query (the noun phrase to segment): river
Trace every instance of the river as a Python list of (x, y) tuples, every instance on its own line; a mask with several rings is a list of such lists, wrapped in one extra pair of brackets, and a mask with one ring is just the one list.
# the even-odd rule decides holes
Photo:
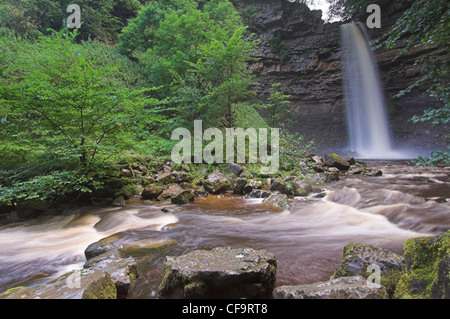
[[(159, 250), (149, 256), (138, 256), (141, 276), (128, 298), (154, 298), (163, 274), (163, 260), (165, 255), (178, 255), (197, 249), (209, 249), (219, 246), (246, 247), (265, 249), (274, 253), (278, 263), (276, 286), (288, 284), (302, 284), (328, 280), (339, 264), (344, 246), (350, 243), (372, 244), (402, 254), (405, 240), (415, 237), (438, 234), (450, 229), (450, 167), (427, 168), (414, 166), (406, 162), (379, 162), (369, 162), (371, 168), (382, 170), (383, 176), (375, 177), (352, 175), (333, 183), (321, 185), (322, 193), (293, 199), (290, 210), (269, 209), (262, 204), (262, 200), (230, 195), (209, 196), (205, 198), (197, 198), (194, 203), (182, 206), (137, 201), (128, 203), (125, 207), (103, 208), (74, 208), (59, 216), (44, 217), (29, 221), (19, 221), (0, 227), (0, 293), (18, 285), (37, 286), (70, 270), (82, 267), (85, 261), (84, 251), (88, 245), (112, 234), (120, 233), (124, 244), (142, 239), (175, 240), (175, 244)], [(168, 208), (169, 212), (163, 212), (161, 208)]]

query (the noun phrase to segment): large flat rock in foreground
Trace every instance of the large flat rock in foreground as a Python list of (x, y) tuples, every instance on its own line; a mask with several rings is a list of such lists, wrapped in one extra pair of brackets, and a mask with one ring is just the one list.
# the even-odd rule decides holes
[(354, 276), (352, 277), (344, 277), (330, 280), (326, 282), (321, 282), (313, 284), (288, 286), (283, 286), (276, 288), (273, 292), (273, 298), (276, 299), (384, 299), (386, 296), (386, 290), (384, 286), (372, 287), (367, 285), (367, 281), (364, 277), (358, 276)]
[(167, 256), (164, 263), (164, 277), (159, 289), (159, 298), (253, 298), (266, 296), (270, 291), (275, 280), (277, 264), (275, 256), (265, 250), (255, 250), (250, 248), (238, 249), (226, 247), (220, 247), (209, 250), (197, 250), (178, 257)]

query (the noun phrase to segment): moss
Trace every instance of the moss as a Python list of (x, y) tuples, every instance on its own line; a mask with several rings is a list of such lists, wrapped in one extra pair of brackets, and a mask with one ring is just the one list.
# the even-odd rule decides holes
[(108, 273), (104, 273), (106, 274), (92, 283), (87, 287), (82, 296), (82, 299), (117, 299), (117, 291), (114, 283)]
[(405, 242), (405, 251), (404, 256), (406, 260), (407, 267), (402, 273), (398, 284), (395, 291), (395, 298), (407, 299), (436, 298), (440, 298), (449, 293), (448, 280), (443, 283), (439, 282), (439, 265), (445, 258), (449, 258), (450, 252), (450, 231), (439, 236), (429, 237), (413, 238)]
[(9, 296), (25, 288), (27, 288), (23, 286), (18, 286), (20, 287), (15, 287), (11, 288), (4, 292), (0, 294), (0, 299), (5, 299)]

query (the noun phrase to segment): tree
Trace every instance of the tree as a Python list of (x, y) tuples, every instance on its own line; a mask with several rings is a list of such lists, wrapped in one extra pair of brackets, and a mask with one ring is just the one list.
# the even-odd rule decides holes
[(35, 44), (33, 52), (19, 51), (7, 70), (3, 74), (0, 89), (2, 104), (2, 113), (6, 114), (7, 118), (3, 125), (17, 134), (24, 135), (30, 140), (38, 139), (40, 145), (55, 156), (73, 165), (73, 159), (77, 159), (80, 166), (86, 168), (92, 166), (98, 156), (108, 157), (122, 146), (121, 138), (134, 123), (142, 121), (151, 121), (157, 117), (154, 107), (158, 102), (145, 96), (146, 89), (134, 90), (124, 87), (111, 87), (105, 83), (104, 77), (110, 70), (104, 67), (98, 67), (83, 54), (82, 47), (73, 43), (76, 32), (71, 35), (61, 31), (52, 37), (40, 37)]
[(265, 109), (269, 111), (268, 124), (272, 127), (276, 127), (277, 122), (278, 122), (282, 115), (287, 113), (289, 105), (288, 99), (292, 96), (286, 95), (282, 92), (279, 89), (281, 85), (280, 83), (274, 83), (270, 90), (270, 95), (267, 103), (261, 106)]

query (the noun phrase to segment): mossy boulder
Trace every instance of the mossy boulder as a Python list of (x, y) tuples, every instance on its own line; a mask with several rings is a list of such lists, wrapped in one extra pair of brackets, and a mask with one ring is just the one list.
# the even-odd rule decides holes
[(256, 250), (249, 248), (242, 249), (226, 247), (220, 247), (209, 250), (197, 250), (181, 256), (166, 256), (164, 263), (164, 276), (159, 289), (159, 298), (255, 298), (265, 296), (270, 290), (275, 280), (277, 263), (274, 255), (266, 250)]
[(91, 244), (85, 249), (84, 253), (87, 260), (88, 260), (109, 251), (117, 247), (122, 244), (125, 240), (126, 239), (123, 233), (117, 233), (112, 235), (111, 235)]
[(37, 287), (19, 287), (10, 289), (1, 295), (0, 298), (5, 299), (117, 299), (117, 291), (114, 283), (109, 274), (103, 271), (96, 271), (85, 269), (87, 270), (75, 270), (43, 284)]
[(164, 191), (164, 187), (163, 186), (155, 185), (150, 185), (146, 187), (145, 187), (141, 194), (143, 200), (153, 200), (157, 199), (160, 194)]
[(256, 189), (260, 189), (263, 188), (264, 185), (262, 181), (254, 179), (249, 179), (243, 188), (242, 190), (244, 194), (248, 194), (252, 192), (252, 190)]
[(292, 196), (292, 190), (290, 185), (289, 183), (291, 182), (281, 179), (282, 178), (277, 178), (277, 179), (273, 181), (270, 190), (272, 192), (278, 192), (285, 195)]
[(326, 154), (324, 157), (324, 163), (326, 166), (338, 168), (339, 170), (346, 171), (351, 167), (350, 163), (336, 154)]
[(289, 209), (290, 205), (289, 199), (287, 195), (283, 194), (275, 193), (276, 194), (272, 194), (268, 197), (263, 200), (263, 204), (284, 209)]
[(137, 265), (136, 261), (131, 257), (123, 257), (121, 251), (117, 249), (114, 249), (90, 259), (84, 264), (84, 268), (96, 271), (102, 271), (109, 274), (117, 290), (117, 299), (125, 299), (128, 295), (129, 290), (136, 280), (138, 276)]
[(187, 204), (194, 201), (194, 196), (195, 198), (194, 191), (192, 190), (184, 190), (175, 196), (171, 198), (171, 202), (174, 204), (180, 204), (178, 205)]
[(219, 172), (216, 172), (211, 174), (207, 176), (206, 177), (203, 184), (204, 189), (208, 192), (212, 194), (218, 194), (232, 189), (233, 184), (230, 179), (229, 179)]
[(450, 299), (450, 230), (438, 236), (415, 238), (406, 241), (404, 254), (406, 266), (398, 283), (395, 292), (395, 298), (416, 299)]
[[(380, 284), (386, 287), (388, 295), (392, 296), (401, 273), (405, 265), (403, 256), (394, 253), (388, 250), (370, 245), (354, 244), (348, 244), (343, 251), (343, 259), (332, 277), (332, 278), (336, 278), (354, 276), (361, 276), (368, 279), (374, 272), (375, 267), (379, 267), (380, 275)], [(369, 268), (370, 265), (374, 268)]]

